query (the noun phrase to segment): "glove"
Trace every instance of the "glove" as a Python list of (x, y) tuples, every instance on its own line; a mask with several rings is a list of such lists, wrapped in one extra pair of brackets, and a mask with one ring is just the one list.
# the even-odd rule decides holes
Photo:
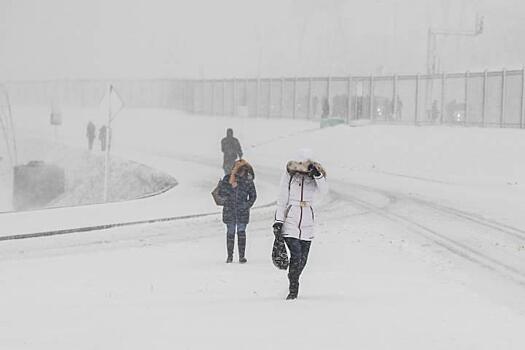
[(283, 223), (279, 222), (275, 222), (272, 227), (273, 227), (273, 232), (275, 236), (276, 239), (281, 240), (283, 239), (282, 233)]
[(311, 177), (317, 177), (321, 176), (321, 174), (316, 165), (312, 163), (308, 166), (308, 175)]

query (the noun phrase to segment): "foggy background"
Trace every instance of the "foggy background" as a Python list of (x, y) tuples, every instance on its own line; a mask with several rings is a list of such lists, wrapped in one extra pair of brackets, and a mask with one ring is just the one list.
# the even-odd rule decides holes
[(521, 36), (525, 28), (525, 4), (518, 0), (401, 0), (397, 1), (313, 0), (276, 0), (256, 1), (234, 0), (201, 0), (185, 1), (151, 0), (146, 1), (102, 0), (81, 1), (77, 0), (0, 0), (0, 79), (7, 80), (81, 78), (200, 78), (314, 75), (376, 74), (425, 72), (427, 28), (473, 31), (476, 13), (485, 18), (484, 33), (476, 37), (438, 39), (437, 45), (441, 71), (456, 71), (510, 68), (521, 68), (525, 49)]

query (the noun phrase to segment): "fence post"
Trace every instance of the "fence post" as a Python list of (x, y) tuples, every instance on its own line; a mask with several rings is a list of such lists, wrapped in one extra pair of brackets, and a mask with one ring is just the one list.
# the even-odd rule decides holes
[(500, 116), (500, 128), (503, 127), (504, 123), (505, 113), (505, 108), (506, 88), (506, 71), (505, 67), (502, 71), (501, 88), (501, 97)]
[(521, 74), (522, 81), (521, 82), (521, 91), (520, 110), (520, 128), (524, 128), (525, 127), (524, 123), (525, 123), (525, 77), (525, 67), (522, 67)]
[(375, 113), (373, 113), (373, 102), (374, 96), (373, 75), (370, 75), (369, 82), (369, 119), (371, 120), (375, 120)]
[(284, 78), (281, 78), (281, 83), (280, 90), (281, 88), (280, 109), (280, 118), (282, 118), (284, 117), (283, 112), (284, 114)]
[(226, 82), (223, 78), (222, 83), (222, 115), (225, 116), (226, 114)]
[(257, 77), (256, 82), (256, 95), (255, 117), (257, 118), (259, 115), (260, 94), (260, 79), (261, 78)]
[(236, 80), (234, 77), (232, 80), (232, 116), (236, 116)]
[(466, 71), (465, 73), (464, 90), (465, 88), (464, 94), (465, 112), (464, 121), (464, 125), (468, 125), (469, 108), (468, 104), (469, 100), (468, 92), (469, 82), (469, 78), (470, 74), (469, 71)]
[(419, 93), (420, 76), (419, 72), (416, 76), (415, 87), (415, 108), (414, 113), (415, 111), (415, 116), (414, 121), (415, 125), (418, 125), (418, 121), (419, 105), (419, 97), (418, 99)]
[(351, 105), (351, 89), (352, 77), (350, 76), (348, 76), (347, 85), (347, 94), (346, 119), (346, 123), (348, 124), (350, 120), (351, 112), (350, 113)]
[(182, 80), (181, 82), (180, 80), (181, 90), (181, 103), (179, 107), (180, 108), (185, 111), (187, 110), (186, 105), (186, 80)]
[(248, 78), (247, 78), (245, 79), (244, 80), (244, 101), (245, 105), (244, 106), (246, 113), (245, 117), (249, 117), (250, 116), (248, 104)]
[(487, 89), (487, 81), (488, 73), (486, 69), (483, 74), (483, 80), (482, 99), (482, 127), (485, 127), (486, 125), (486, 109)]
[(196, 104), (197, 86), (197, 82), (198, 81), (194, 80), (191, 85), (192, 85), (192, 114), (195, 114), (196, 112)]
[(392, 78), (393, 79), (393, 83), (392, 88), (393, 88), (392, 93), (392, 112), (391, 110), (392, 115), (392, 119), (395, 120), (397, 119), (397, 110), (398, 106), (397, 101), (397, 88), (398, 79), (396, 74), (394, 74)]
[(270, 77), (268, 80), (269, 87), (268, 88), (268, 100), (267, 117), (269, 118), (271, 117), (272, 101), (272, 80)]
[(210, 80), (211, 96), (211, 115), (215, 115), (215, 100), (214, 102), (215, 96), (215, 90), (214, 85), (215, 87), (214, 80)]
[(206, 81), (204, 78), (201, 83), (201, 97), (200, 106), (199, 111), (200, 109), (200, 114), (206, 114), (207, 103), (206, 92)]
[(327, 101), (329, 108), (329, 112), (327, 116), (326, 115), (327, 119), (331, 114), (332, 110), (331, 97), (331, 78), (329, 75), (327, 78), (327, 88), (326, 95)]
[(441, 78), (441, 96), (440, 115), (440, 124), (443, 124), (444, 120), (445, 111), (445, 106), (446, 86), (446, 74), (444, 73), (442, 73)]
[(297, 80), (296, 76), (293, 80), (293, 91), (292, 100), (293, 104), (292, 111), (292, 118), (295, 119), (296, 117), (296, 108), (297, 90), (296, 86), (297, 84)]
[[(358, 104), (359, 100), (357, 86), (358, 80), (354, 80), (356, 81), (356, 91), (354, 101), (354, 106), (353, 113), (355, 120), (358, 120), (360, 116), (360, 115), (358, 112)], [(361, 95), (361, 117), (362, 115), (362, 107), (363, 109), (362, 102), (363, 99)], [(362, 81), (361, 83), (361, 88), (362, 86)]]
[(311, 108), (312, 90), (312, 80), (313, 79), (309, 78), (308, 82), (308, 86), (307, 105), (307, 119), (310, 119), (311, 117)]

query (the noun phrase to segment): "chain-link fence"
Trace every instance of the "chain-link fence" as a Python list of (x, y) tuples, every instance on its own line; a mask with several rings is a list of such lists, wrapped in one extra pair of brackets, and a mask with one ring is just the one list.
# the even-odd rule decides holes
[[(309, 119), (339, 118), (347, 122), (362, 120), (385, 123), (438, 124), (455, 124), (471, 126), (525, 127), (524, 112), (524, 70), (504, 70), (487, 72), (422, 75), (323, 77), (195, 80), (119, 80), (111, 82), (125, 102), (126, 107), (170, 108), (184, 110), (195, 114), (222, 115), (249, 117)], [(53, 101), (78, 107), (96, 107), (102, 99), (109, 81), (72, 80), (68, 81), (20, 82), (6, 84), (12, 105), (50, 105)]]
[(205, 114), (234, 115), (248, 117), (318, 119), (327, 118), (339, 118), (347, 122), (362, 120), (385, 123), (424, 124), (455, 124), (471, 126), (524, 127), (524, 70), (503, 71), (453, 74), (425, 75), (364, 76), (265, 79), (194, 80), (189, 83), (193, 96), (190, 112)]

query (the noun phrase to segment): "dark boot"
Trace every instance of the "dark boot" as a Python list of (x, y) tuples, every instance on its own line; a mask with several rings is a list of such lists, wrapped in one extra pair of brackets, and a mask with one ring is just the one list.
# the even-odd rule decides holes
[(289, 293), (286, 299), (287, 300), (293, 300), (297, 298), (298, 294), (299, 286), (299, 282), (295, 281), (290, 281), (289, 289)]
[(246, 235), (245, 232), (239, 232), (238, 235), (238, 242), (239, 258), (239, 262), (242, 263), (246, 263), (247, 261), (247, 259), (245, 257), (246, 239)]
[(227, 237), (227, 258), (226, 263), (230, 263), (233, 261), (233, 257), (234, 243), (235, 242), (234, 237), (230, 238), (231, 237)]

